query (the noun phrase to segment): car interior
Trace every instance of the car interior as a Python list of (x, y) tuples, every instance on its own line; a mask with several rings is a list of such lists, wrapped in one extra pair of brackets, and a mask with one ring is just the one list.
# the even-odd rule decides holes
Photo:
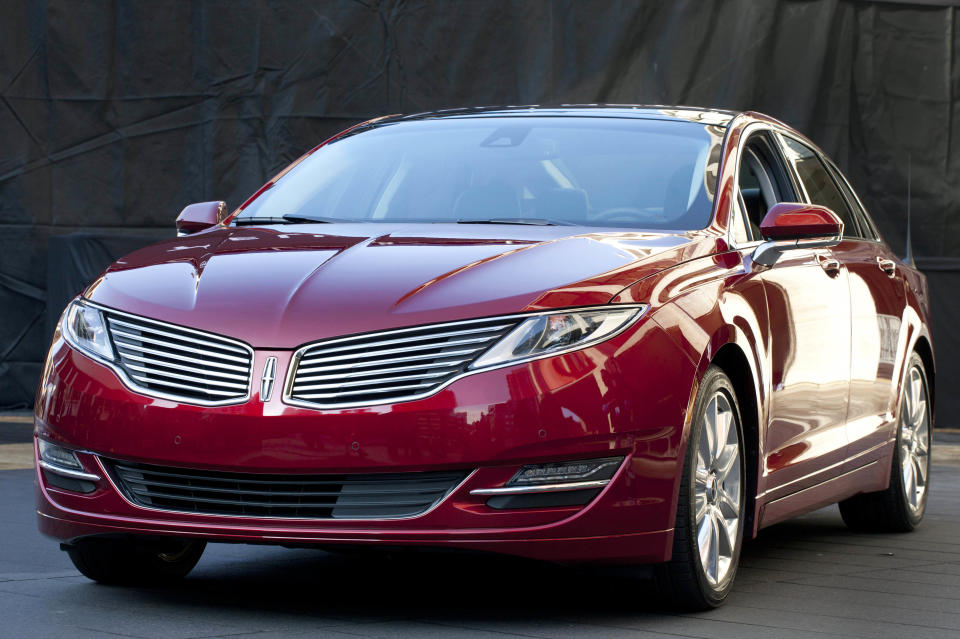
[(738, 195), (739, 205), (745, 216), (747, 241), (758, 241), (762, 239), (760, 232), (760, 224), (769, 209), (778, 202), (796, 201), (797, 197), (781, 162), (774, 152), (766, 132), (753, 135), (742, 152), (738, 183)]

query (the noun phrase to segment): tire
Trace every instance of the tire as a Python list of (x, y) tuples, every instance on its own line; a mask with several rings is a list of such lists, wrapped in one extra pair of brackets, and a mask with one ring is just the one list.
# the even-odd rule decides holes
[[(731, 590), (739, 560), (743, 536), (746, 495), (745, 451), (742, 424), (737, 399), (731, 382), (721, 369), (712, 365), (704, 376), (695, 401), (678, 497), (672, 558), (668, 563), (656, 567), (655, 585), (660, 595), (668, 605), (684, 610), (707, 610), (721, 605)], [(715, 438), (717, 425), (726, 429), (727, 438)], [(712, 442), (723, 441), (723, 446), (714, 446)]]
[(182, 579), (192, 570), (199, 560), (207, 542), (194, 540), (174, 539), (141, 539), (92, 537), (79, 540), (66, 548), (71, 561), (84, 576), (99, 583), (122, 585), (162, 585)]
[(897, 435), (892, 458), (891, 477), (889, 487), (882, 491), (860, 494), (839, 503), (842, 519), (850, 529), (860, 532), (908, 532), (913, 530), (923, 518), (929, 492), (932, 416), (927, 378), (922, 359), (914, 352), (909, 361), (898, 413)]

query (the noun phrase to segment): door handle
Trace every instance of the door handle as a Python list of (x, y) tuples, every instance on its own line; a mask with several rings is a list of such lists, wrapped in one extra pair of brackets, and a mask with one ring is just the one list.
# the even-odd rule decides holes
[(840, 263), (837, 259), (821, 254), (817, 254), (817, 261), (823, 270), (832, 276), (838, 273), (840, 269)]
[(878, 267), (888, 275), (888, 276), (893, 277), (896, 271), (896, 263), (892, 260), (877, 257)]

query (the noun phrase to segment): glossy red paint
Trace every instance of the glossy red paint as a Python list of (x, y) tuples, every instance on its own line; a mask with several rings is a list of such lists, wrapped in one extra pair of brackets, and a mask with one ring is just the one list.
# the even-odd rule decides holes
[[(624, 286), (675, 261), (715, 252), (717, 240), (713, 235), (630, 232), (578, 227), (494, 227), (448, 224), (353, 224), (226, 228), (158, 243), (117, 260), (83, 295), (106, 306), (240, 339), (257, 348), (294, 348), (310, 341), (353, 333), (511, 313), (524, 310), (607, 303)], [(256, 290), (256, 303), (251, 303), (250, 290)], [(239, 305), (243, 313), (230, 312)]]
[(760, 230), (763, 237), (773, 240), (782, 239), (792, 239), (816, 237), (831, 237), (841, 235), (843, 230), (843, 224), (833, 211), (825, 207), (811, 204), (782, 202), (774, 205), (768, 212), (760, 224)]
[(179, 233), (190, 234), (209, 229), (222, 222), (226, 217), (226, 203), (221, 201), (192, 204), (184, 208), (176, 220), (176, 227)]
[[(749, 449), (749, 532), (826, 503), (886, 486), (905, 361), (912, 351), (929, 343), (929, 303), (924, 276), (896, 258), (883, 242), (848, 239), (829, 249), (787, 251), (771, 268), (752, 262), (753, 246), (737, 247), (730, 238), (739, 149), (754, 127), (788, 130), (782, 124), (759, 114), (740, 114), (726, 122), (711, 225), (701, 231), (653, 233), (618, 228), (387, 223), (216, 228), (155, 245), (119, 259), (83, 295), (101, 305), (239, 339), (255, 349), (250, 399), (235, 405), (204, 407), (141, 395), (131, 390), (109, 369), (54, 338), (36, 401), (36, 435), (78, 450), (86, 472), (104, 474), (97, 456), (191, 468), (253, 472), (358, 472), (463, 469), (472, 475), (433, 511), (407, 520), (289, 520), (172, 513), (133, 506), (106, 479), (88, 496), (53, 487), (37, 474), (40, 530), (61, 540), (116, 531), (277, 543), (410, 544), (475, 548), (555, 560), (664, 562), (669, 556), (692, 400), (707, 366), (721, 361), (736, 379)], [(287, 405), (278, 392), (267, 402), (259, 398), (259, 378), (267, 357), (277, 357), (278, 379), (286, 375), (293, 351), (307, 342), (353, 333), (528, 311), (605, 304), (649, 304), (637, 324), (606, 342), (571, 353), (470, 375), (423, 399), (351, 409), (317, 410)], [(599, 496), (586, 506), (504, 511), (490, 508), (469, 490), (502, 485), (524, 463), (625, 455), (625, 464)], [(832, 213), (807, 204), (778, 213), (770, 229), (836, 230)], [(841, 262), (835, 273), (821, 267), (824, 256)], [(896, 262), (892, 273), (879, 267), (883, 261)]]

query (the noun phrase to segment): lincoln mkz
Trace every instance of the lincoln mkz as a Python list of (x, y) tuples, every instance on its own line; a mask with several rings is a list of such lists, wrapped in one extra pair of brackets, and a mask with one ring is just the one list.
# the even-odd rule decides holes
[(558, 562), (645, 564), (659, 592), (688, 609), (716, 607), (731, 591), (743, 542), (771, 524), (838, 501), (844, 521), (858, 531), (909, 531), (921, 521), (928, 495), (934, 371), (927, 280), (889, 248), (844, 175), (812, 142), (782, 123), (759, 114), (685, 108), (591, 107), (470, 109), (378, 118), (350, 128), (303, 155), (230, 213), (222, 201), (190, 205), (177, 220), (178, 236), (118, 259), (66, 308), (45, 363), (35, 409), (39, 529), (60, 542), (82, 574), (105, 583), (153, 583), (183, 577), (194, 567), (208, 541), (323, 547), (439, 547), (494, 552)]

